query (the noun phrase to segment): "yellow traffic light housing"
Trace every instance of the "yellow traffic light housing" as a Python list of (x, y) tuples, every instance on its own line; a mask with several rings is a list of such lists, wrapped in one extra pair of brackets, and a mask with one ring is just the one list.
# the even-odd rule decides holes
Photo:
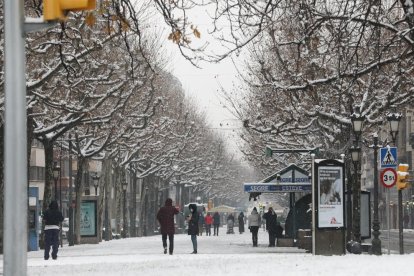
[(407, 180), (408, 180), (409, 175), (408, 171), (409, 167), (408, 164), (399, 164), (397, 174), (397, 189), (400, 190), (407, 188), (408, 184)]
[(43, 17), (45, 21), (53, 21), (58, 20), (62, 21), (66, 19), (66, 14), (71, 11), (76, 11), (91, 10), (95, 9), (96, 5), (96, 0), (43, 0)]

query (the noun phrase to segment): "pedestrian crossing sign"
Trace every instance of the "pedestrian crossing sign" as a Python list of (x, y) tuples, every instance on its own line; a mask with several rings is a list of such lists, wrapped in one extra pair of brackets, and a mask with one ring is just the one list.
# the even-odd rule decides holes
[(381, 148), (380, 155), (380, 167), (383, 168), (396, 168), (397, 166), (398, 161), (397, 158), (397, 149), (396, 147), (392, 147), (386, 146), (388, 147)]

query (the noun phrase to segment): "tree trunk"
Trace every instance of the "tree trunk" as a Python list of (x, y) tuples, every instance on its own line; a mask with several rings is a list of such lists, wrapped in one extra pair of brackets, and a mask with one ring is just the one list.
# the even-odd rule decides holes
[(130, 205), (130, 235), (131, 237), (135, 237), (137, 236), (136, 229), (136, 210), (137, 206), (136, 202), (137, 184), (137, 179), (135, 170), (133, 170), (132, 173), (133, 173), (132, 178)]
[(106, 169), (104, 172), (104, 215), (105, 235), (105, 240), (108, 241), (112, 239), (112, 232), (110, 220), (111, 220), (110, 211), (109, 196), (110, 198), (110, 189), (112, 181), (111, 179), (112, 175), (111, 174), (112, 160), (108, 160), (107, 164)]
[(147, 232), (146, 231), (146, 215), (147, 207), (146, 203), (147, 199), (147, 188), (146, 190), (147, 184), (147, 177), (142, 179), (141, 197), (140, 200), (140, 210), (139, 223), (140, 227), (139, 228), (139, 232), (140, 236), (146, 236)]
[(120, 190), (122, 191), (121, 176), (121, 168), (117, 166), (115, 170), (115, 176), (114, 191), (115, 211), (116, 231), (117, 234), (121, 234), (121, 211), (122, 193)]
[(105, 220), (104, 219), (104, 203), (105, 203), (104, 199), (105, 183), (106, 183), (105, 176), (105, 172), (109, 170), (109, 164), (108, 166), (109, 160), (105, 159), (102, 164), (102, 168), (101, 175), (99, 179), (99, 188), (98, 209), (98, 237), (100, 242), (101, 240), (105, 238), (102, 234), (104, 225), (103, 224)]
[(0, 127), (0, 179), (0, 254), (3, 254), (3, 238), (4, 232), (3, 234), (4, 218), (4, 125), (3, 123)]
[(75, 193), (76, 203), (74, 223), (74, 230), (75, 244), (80, 244), (81, 239), (80, 234), (80, 217), (82, 194), (83, 190), (83, 186), (82, 177), (84, 169), (84, 166), (86, 162), (86, 158), (83, 157), (79, 155), (77, 157), (77, 174), (75, 180)]
[(45, 183), (42, 210), (45, 211), (48, 207), (49, 205), (52, 200), (52, 196), (53, 192), (52, 193), (53, 185), (53, 142), (52, 142), (48, 140), (44, 140), (43, 143), (45, 155)]
[[(53, 142), (52, 142), (48, 140), (43, 140), (42, 143), (44, 147), (45, 159), (45, 171), (44, 192), (43, 197), (42, 212), (43, 212), (47, 209), (49, 205), (52, 200), (52, 194), (53, 172)], [(39, 244), (41, 249), (45, 248), (44, 247), (44, 223), (42, 219), (42, 221), (41, 234), (39, 240)]]
[[(27, 193), (29, 193), (30, 181), (30, 164), (31, 150), (32, 142), (34, 138), (33, 130), (34, 126), (32, 117), (28, 117), (27, 120), (27, 170)], [(29, 221), (30, 217), (29, 212), (29, 202), (27, 202), (27, 213), (28, 211), (27, 220), (27, 234), (29, 238), (29, 231), (30, 231), (29, 227), (30, 223)], [(29, 242), (27, 245), (29, 251)], [(29, 114), (30, 110), (28, 110)]]

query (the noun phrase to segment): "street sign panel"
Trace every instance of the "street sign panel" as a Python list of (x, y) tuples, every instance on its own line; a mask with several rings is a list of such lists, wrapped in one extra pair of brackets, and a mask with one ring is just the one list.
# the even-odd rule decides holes
[(380, 177), (381, 181), (384, 186), (384, 187), (389, 188), (393, 187), (396, 183), (397, 179), (397, 173), (395, 169), (391, 168), (387, 168), (383, 170), (382, 169)]
[(311, 183), (304, 183), (298, 184), (294, 183), (274, 184), (276, 183), (245, 183), (244, 186), (244, 192), (249, 192), (247, 193), (256, 192), (265, 193), (286, 192), (294, 192), (311, 191)]
[(386, 146), (388, 147), (381, 148), (380, 151), (380, 167), (383, 168), (396, 168), (398, 160), (397, 159), (397, 149), (396, 147), (392, 147)]

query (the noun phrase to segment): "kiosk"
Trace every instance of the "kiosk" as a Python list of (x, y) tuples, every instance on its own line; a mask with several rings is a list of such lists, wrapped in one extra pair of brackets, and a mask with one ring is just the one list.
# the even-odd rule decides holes
[(35, 251), (39, 250), (39, 232), (40, 228), (39, 217), (39, 188), (37, 187), (29, 187), (29, 215), (28, 213), (29, 221), (29, 228), (28, 247), (29, 251)]

